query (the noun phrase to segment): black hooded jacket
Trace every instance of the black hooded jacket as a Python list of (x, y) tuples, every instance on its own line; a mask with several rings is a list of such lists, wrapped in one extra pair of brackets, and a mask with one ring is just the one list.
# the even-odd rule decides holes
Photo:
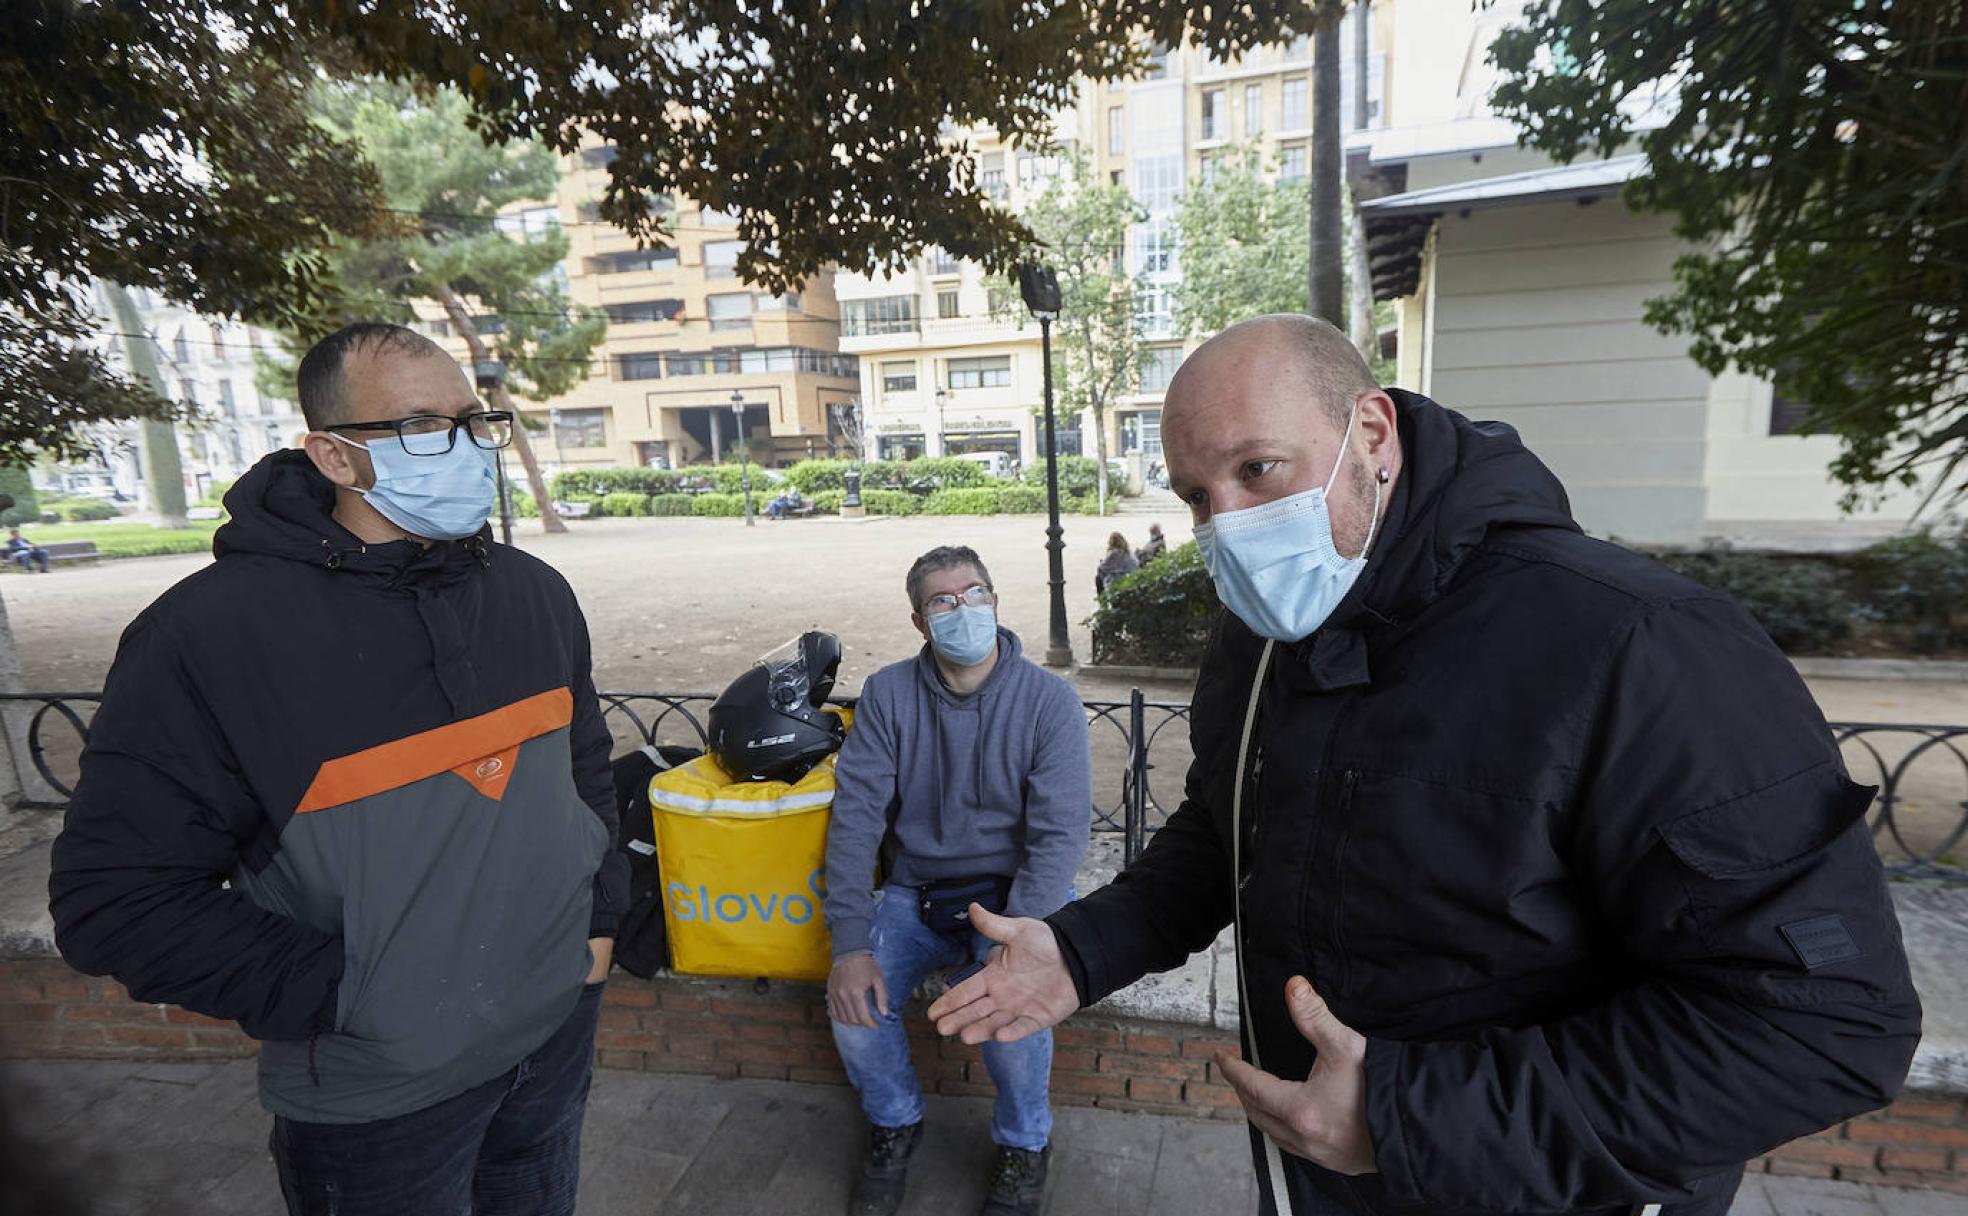
[(626, 860), (611, 846), (616, 822), (607, 733), (592, 686), (587, 629), (568, 584), (543, 562), (478, 535), (459, 542), (362, 544), (331, 517), (335, 491), (299, 451), (266, 457), (226, 495), (231, 520), (216, 533), (216, 561), (164, 593), (124, 632), (81, 763), (81, 778), (52, 858), (50, 894), (58, 948), (78, 970), (117, 977), (138, 1000), (170, 1003), (229, 1020), (266, 1043), (259, 1057), (263, 1098), (278, 1114), (330, 1122), (358, 1122), (415, 1110), (500, 1073), (544, 1041), (574, 1007), (588, 963), (587, 938), (612, 935), (626, 900)]
[[(1395, 391), (1405, 466), (1369, 564), (1327, 625), (1304, 640), (1276, 646), (1259, 704), (1243, 807), (1245, 1025), (1270, 1073), (1302, 1080), (1313, 1057), (1285, 1007), (1286, 980), (1304, 974), (1342, 1022), (1366, 1036), (1366, 1112), (1378, 1172), (1348, 1179), (1287, 1154), (1285, 1174), (1295, 1210), (1421, 1213), (1615, 1211), (1657, 1201), (1674, 1213), (1723, 1214), (1749, 1158), (1888, 1101), (1905, 1079), (1921, 1019), (1880, 864), (1863, 821), (1873, 791), (1848, 781), (1828, 726), (1791, 666), (1741, 607), (1632, 553), (1582, 536), (1556, 480), (1505, 425), (1473, 423), (1417, 395)], [(1244, 716), (1263, 641), (1226, 612), (1203, 663), (1192, 706), (1193, 760), (1182, 805), (1117, 881), (1051, 917), (1085, 1004), (1207, 946), (1232, 919), (1231, 795)], [(1259, 1153), (1265, 1212), (1276, 1211)]]

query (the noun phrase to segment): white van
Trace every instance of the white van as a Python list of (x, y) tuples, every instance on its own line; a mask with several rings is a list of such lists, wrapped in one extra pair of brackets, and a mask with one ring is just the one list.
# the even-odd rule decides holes
[(1011, 454), (1001, 451), (990, 451), (958, 454), (953, 457), (982, 465), (989, 476), (993, 478), (1004, 478), (1010, 476), (1014, 460)]

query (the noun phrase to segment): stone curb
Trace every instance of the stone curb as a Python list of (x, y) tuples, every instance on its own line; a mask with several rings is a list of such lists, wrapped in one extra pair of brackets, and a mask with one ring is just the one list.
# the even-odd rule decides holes
[(1073, 675), (1099, 679), (1163, 681), (1194, 683), (1197, 677), (1197, 668), (1120, 665), (1078, 665), (1073, 670)]

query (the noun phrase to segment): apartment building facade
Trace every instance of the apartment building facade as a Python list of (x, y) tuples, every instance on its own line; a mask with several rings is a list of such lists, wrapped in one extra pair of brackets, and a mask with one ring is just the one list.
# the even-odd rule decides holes
[[(741, 437), (753, 461), (772, 466), (846, 451), (843, 435), (858, 388), (855, 360), (839, 348), (839, 313), (830, 276), (820, 276), (794, 293), (768, 294), (741, 280), (736, 265), (743, 248), (734, 219), (686, 199), (667, 202), (674, 235), (667, 248), (640, 250), (629, 236), (597, 216), (613, 150), (597, 144), (565, 158), (555, 199), (501, 215), (500, 226), (523, 236), (556, 224), (567, 232), (571, 244), (561, 270), (572, 303), (607, 314), (607, 336), (594, 352), (584, 380), (550, 403), (515, 402), (536, 424), (531, 432), (536, 455), (547, 470), (619, 466), (678, 467), (735, 459)], [(428, 309), (424, 327), (462, 359), (465, 350), (441, 315)]]
[[(281, 350), (275, 334), (233, 320), (202, 315), (139, 287), (129, 291), (153, 351), (167, 396), (185, 406), (186, 416), (175, 427), (187, 497), (192, 500), (205, 496), (214, 484), (231, 482), (268, 453), (293, 445), (307, 427), (293, 397), (261, 391), (256, 355)], [(146, 476), (135, 422), (94, 428), (96, 459), (54, 472), (55, 488), (71, 491), (104, 489), (141, 501)], [(132, 336), (119, 331), (99, 286), (94, 307), (103, 324), (100, 332), (111, 361), (128, 373)]]
[[(1172, 300), (1182, 272), (1174, 215), (1186, 185), (1212, 172), (1217, 157), (1241, 146), (1255, 147), (1266, 165), (1285, 181), (1304, 181), (1310, 172), (1311, 39), (1302, 39), (1221, 61), (1194, 47), (1153, 51), (1143, 72), (1132, 80), (1084, 83), (1074, 108), (1056, 117), (1054, 136), (1064, 151), (1082, 151), (1102, 179), (1125, 185), (1146, 214), (1128, 233), (1126, 269), (1145, 278), (1146, 290), (1138, 301), (1142, 342), (1138, 386), (1107, 413), (1109, 455), (1144, 468), (1159, 462), (1162, 395), (1182, 358), (1198, 339), (1177, 331)], [(998, 449), (1026, 462), (1043, 454), (1042, 363), (1038, 326), (1017, 305), (1011, 284), (933, 250), (899, 273), (884, 276), (840, 275), (835, 284), (843, 314), (842, 349), (859, 355), (870, 459)], [(984, 191), (1014, 211), (1041, 190), (1060, 165), (1057, 159), (1004, 143), (993, 130), (970, 133)], [(1368, 126), (1380, 125), (1392, 4), (1371, 10)], [(1057, 420), (1060, 451), (1093, 453), (1091, 414)], [(1351, 55), (1344, 69), (1342, 126), (1352, 126)], [(1342, 42), (1351, 48), (1354, 15)]]

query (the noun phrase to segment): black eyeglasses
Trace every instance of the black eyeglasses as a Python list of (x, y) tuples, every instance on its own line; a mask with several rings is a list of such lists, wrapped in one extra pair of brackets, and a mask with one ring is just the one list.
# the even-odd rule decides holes
[(327, 432), (389, 430), (394, 432), (406, 452), (414, 456), (438, 456), (446, 454), (453, 449), (458, 431), (464, 429), (475, 446), (488, 450), (496, 450), (509, 445), (513, 435), (513, 413), (506, 411), (485, 411), (456, 416), (434, 415), (415, 415), (399, 419), (338, 424), (321, 428)]

